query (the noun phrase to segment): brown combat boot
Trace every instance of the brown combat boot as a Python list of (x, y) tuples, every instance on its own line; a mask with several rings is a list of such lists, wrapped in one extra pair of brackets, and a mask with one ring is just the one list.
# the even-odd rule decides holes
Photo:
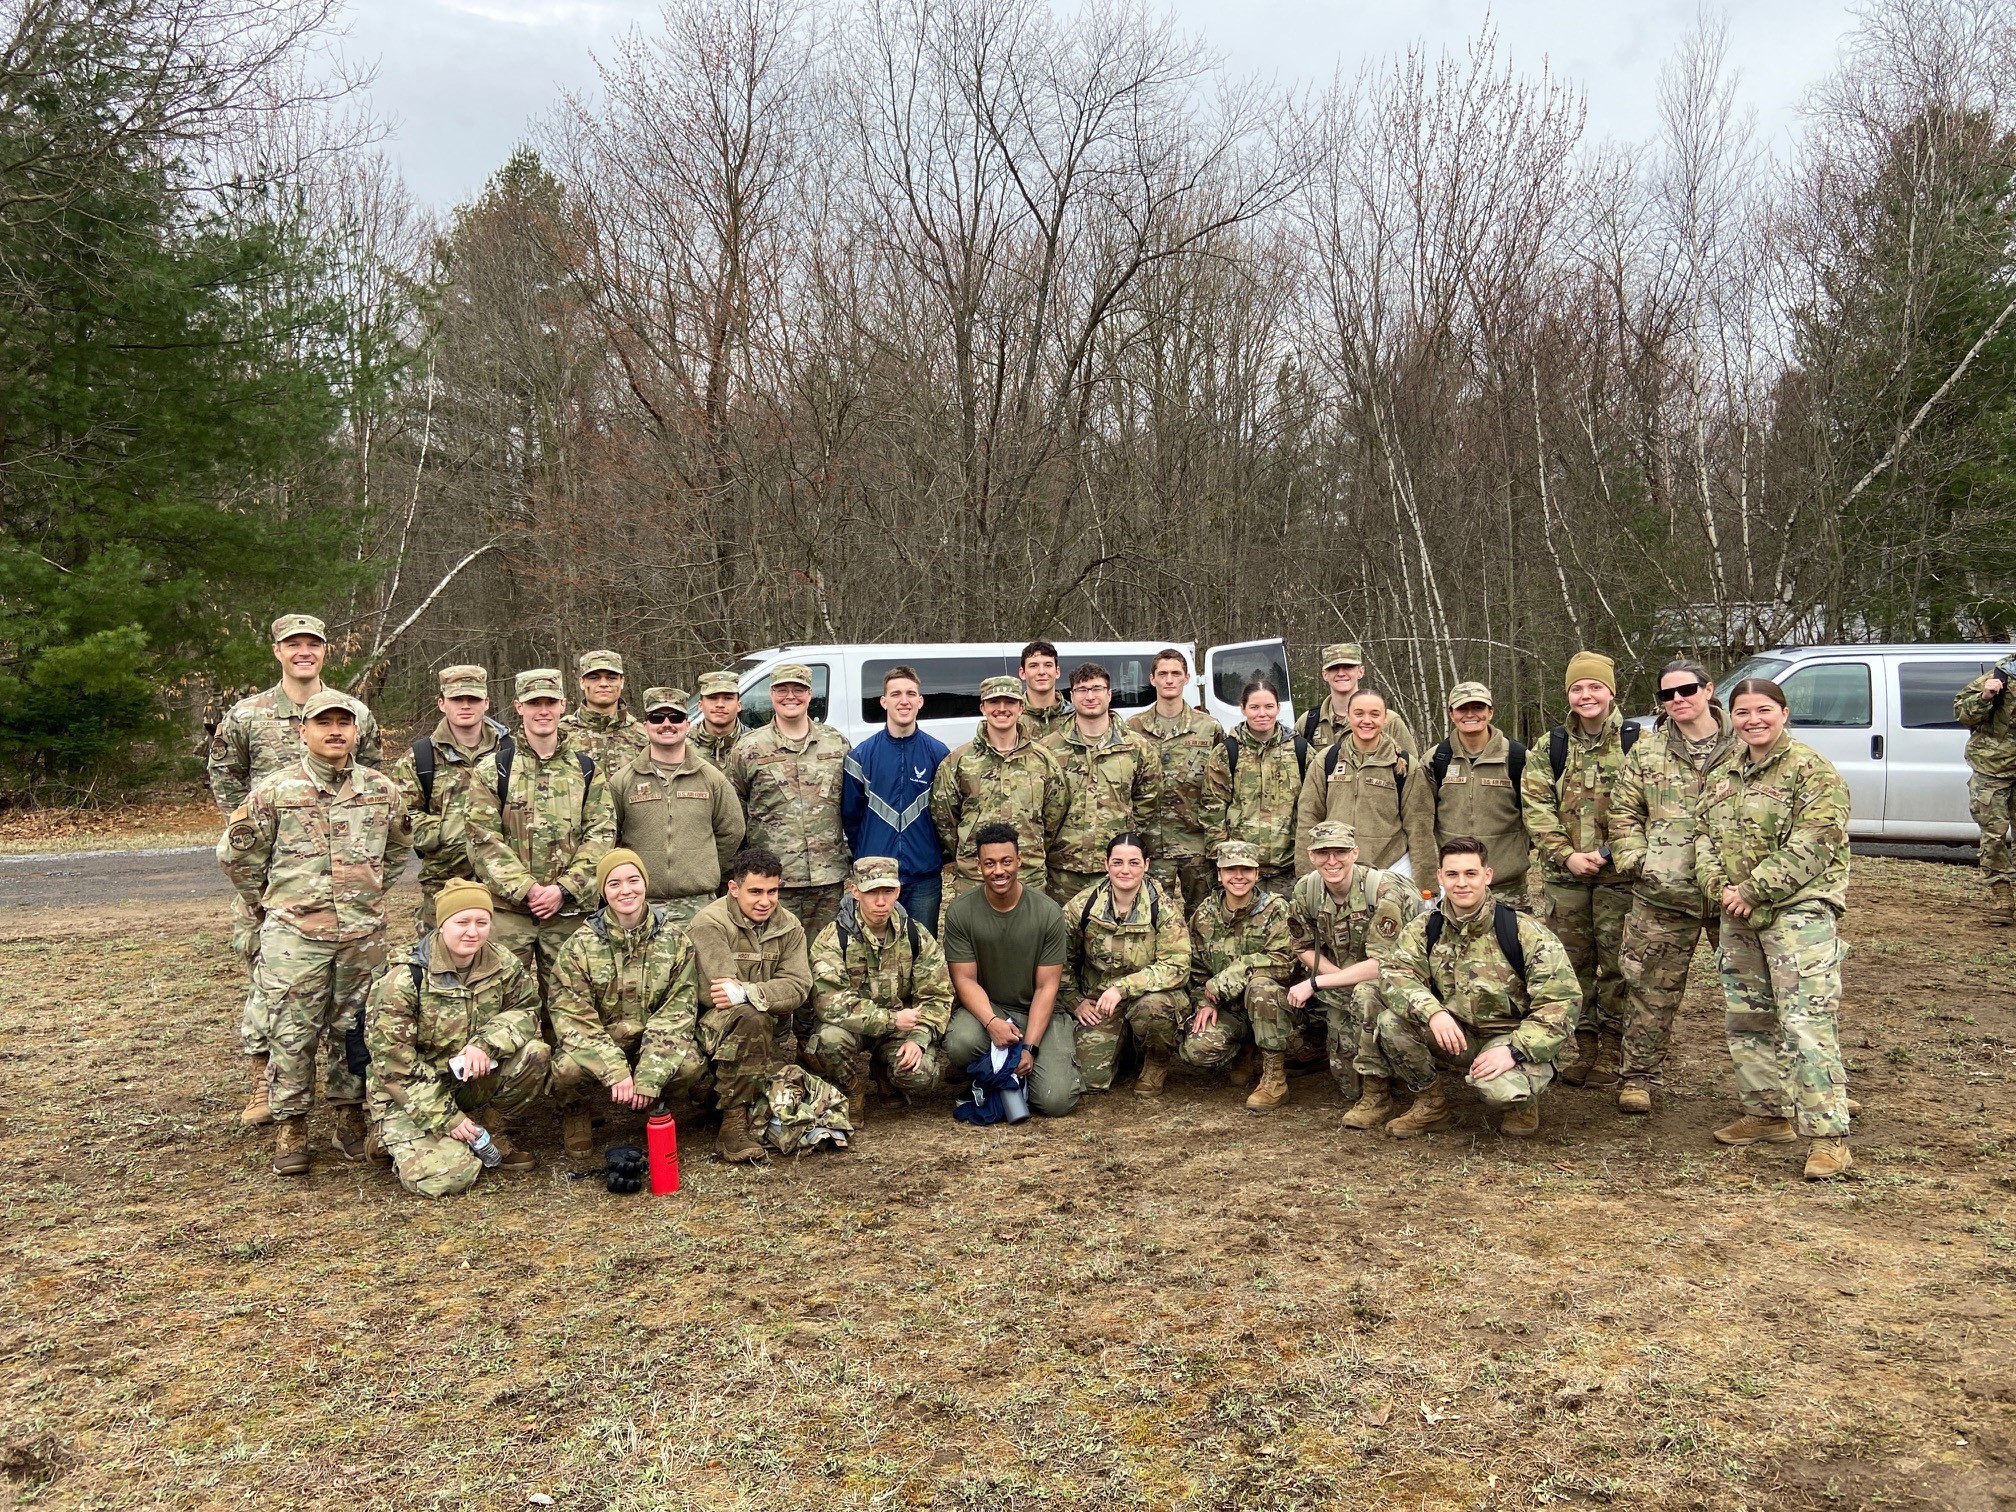
[(1499, 1127), (1500, 1136), (1508, 1138), (1530, 1138), (1539, 1131), (1541, 1121), (1536, 1097), (1530, 1099), (1510, 1109), (1501, 1116)]
[(1585, 1085), (1596, 1067), (1600, 1052), (1597, 1031), (1579, 1029), (1574, 1033), (1576, 1053), (1573, 1061), (1559, 1071), (1559, 1078), (1566, 1084), (1578, 1087)]
[(1261, 1113), (1270, 1112), (1285, 1102), (1288, 1096), (1285, 1054), (1280, 1052), (1261, 1052), (1262, 1075), (1259, 1082), (1244, 1104), (1248, 1110)]
[(254, 1089), (240, 1115), (241, 1124), (252, 1127), (265, 1127), (275, 1122), (269, 1105), (268, 1074), (269, 1055), (260, 1053), (249, 1058), (254, 1072)]
[(1228, 1081), (1235, 1088), (1252, 1085), (1256, 1076), (1255, 1051), (1251, 1043), (1242, 1046), (1228, 1073)]
[(2006, 927), (2016, 923), (2016, 891), (2009, 882), (1998, 881), (1992, 884), (1989, 917), (1990, 923), (1997, 926)]
[(1583, 1083), (1590, 1087), (1609, 1088), (1618, 1084), (1622, 1062), (1621, 1035), (1613, 1029), (1599, 1030), (1596, 1056)]
[(272, 1168), (277, 1175), (299, 1175), (308, 1173), (312, 1162), (307, 1119), (304, 1115), (277, 1120)]
[(1159, 1097), (1163, 1093), (1169, 1068), (1169, 1058), (1166, 1051), (1149, 1050), (1144, 1053), (1144, 1061), (1134, 1091), (1137, 1096), (1148, 1098)]
[(1417, 1094), (1411, 1108), (1387, 1123), (1384, 1128), (1391, 1137), (1402, 1139), (1411, 1138), (1444, 1126), (1453, 1116), (1453, 1109), (1449, 1101), (1444, 1077), (1438, 1075), (1429, 1087)]
[(593, 1114), (585, 1105), (578, 1103), (562, 1111), (562, 1139), (563, 1153), (569, 1157), (584, 1158), (594, 1154)]
[(501, 1157), (497, 1170), (502, 1172), (520, 1174), (536, 1169), (537, 1161), (530, 1151), (515, 1144), (504, 1130), (498, 1127), (494, 1119), (489, 1129), (492, 1144)]
[(1804, 1177), (1808, 1180), (1824, 1180), (1837, 1177), (1850, 1168), (1853, 1163), (1849, 1145), (1846, 1137), (1816, 1137), (1811, 1141), (1804, 1169)]
[(371, 1128), (366, 1143), (365, 1155), (368, 1162), (375, 1165), (390, 1167), (394, 1163), (391, 1155), (383, 1140), (382, 1126), (374, 1124)]
[(844, 1087), (849, 1118), (855, 1130), (861, 1129), (865, 1124), (868, 1101), (869, 1079), (866, 1066), (857, 1067), (855, 1075)]
[(1616, 1104), (1618, 1111), (1629, 1114), (1649, 1114), (1652, 1110), (1652, 1096), (1649, 1081), (1643, 1078), (1633, 1077), (1624, 1080), (1617, 1093)]
[(368, 1134), (361, 1106), (353, 1104), (337, 1105), (333, 1111), (332, 1147), (347, 1160), (356, 1161), (364, 1159), (367, 1152)]
[(715, 1153), (718, 1159), (728, 1163), (758, 1163), (767, 1159), (767, 1150), (749, 1132), (746, 1106), (738, 1105), (723, 1109), (715, 1146)]
[(1342, 1127), (1346, 1129), (1365, 1130), (1380, 1126), (1391, 1116), (1393, 1107), (1388, 1079), (1384, 1077), (1367, 1075), (1361, 1078), (1360, 1097), (1342, 1118)]
[(1713, 1137), (1717, 1142), (1733, 1146), (1745, 1146), (1759, 1142), (1776, 1143), (1793, 1143), (1798, 1137), (1790, 1120), (1785, 1118), (1764, 1118), (1749, 1114), (1744, 1114), (1728, 1124), (1714, 1130)]

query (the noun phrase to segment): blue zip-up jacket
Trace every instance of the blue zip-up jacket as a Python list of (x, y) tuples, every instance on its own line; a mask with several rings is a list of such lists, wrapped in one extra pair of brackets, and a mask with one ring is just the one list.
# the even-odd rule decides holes
[(921, 729), (907, 739), (893, 739), (885, 728), (858, 744), (844, 759), (840, 815), (853, 856), (889, 856), (898, 861), (903, 883), (941, 872), (945, 859), (928, 807), (933, 778), (950, 751), (944, 743)]

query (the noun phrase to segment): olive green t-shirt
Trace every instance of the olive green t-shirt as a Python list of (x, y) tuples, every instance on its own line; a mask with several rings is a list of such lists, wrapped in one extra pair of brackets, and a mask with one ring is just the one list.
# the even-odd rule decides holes
[(1025, 886), (1016, 908), (1003, 913), (990, 905), (983, 889), (976, 889), (955, 900), (946, 911), (942, 944), (947, 963), (974, 963), (979, 983), (993, 1005), (1026, 1013), (1032, 1002), (1038, 966), (1063, 966), (1067, 953), (1067, 930), (1061, 909), (1044, 892)]

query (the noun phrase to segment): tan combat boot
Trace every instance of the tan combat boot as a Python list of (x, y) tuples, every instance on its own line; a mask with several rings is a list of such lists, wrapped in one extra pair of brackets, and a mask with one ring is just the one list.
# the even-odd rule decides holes
[(1148, 1098), (1159, 1097), (1163, 1093), (1169, 1068), (1169, 1058), (1166, 1051), (1149, 1050), (1144, 1053), (1144, 1061), (1134, 1091), (1137, 1096)]
[(312, 1161), (307, 1120), (304, 1115), (277, 1120), (272, 1168), (277, 1175), (299, 1175), (308, 1173)]
[(1991, 899), (1989, 917), (1991, 924), (2006, 927), (2016, 923), (2016, 891), (2009, 882), (1999, 881), (1991, 884)]
[(1245, 1102), (1246, 1109), (1256, 1112), (1270, 1112), (1285, 1102), (1288, 1096), (1285, 1054), (1280, 1052), (1261, 1052), (1262, 1072), (1260, 1081)]
[(1713, 1137), (1717, 1142), (1733, 1146), (1745, 1146), (1759, 1142), (1776, 1143), (1791, 1143), (1798, 1138), (1790, 1120), (1786, 1118), (1766, 1118), (1745, 1114), (1728, 1124), (1714, 1130)]
[(497, 1170), (502, 1172), (520, 1174), (536, 1169), (537, 1161), (530, 1151), (515, 1144), (494, 1116), (488, 1130), (494, 1147), (501, 1157)]
[(1595, 1069), (1599, 1055), (1599, 1038), (1596, 1031), (1578, 1029), (1575, 1033), (1576, 1054), (1574, 1060), (1559, 1072), (1560, 1080), (1569, 1085), (1579, 1087), (1586, 1083)]
[(366, 1157), (368, 1142), (368, 1133), (361, 1107), (354, 1104), (337, 1105), (333, 1111), (332, 1147), (347, 1160), (358, 1161)]
[(390, 1167), (393, 1163), (393, 1159), (383, 1140), (382, 1126), (373, 1124), (367, 1139), (365, 1153), (367, 1161), (375, 1165)]
[(737, 1105), (723, 1108), (715, 1148), (716, 1157), (727, 1163), (758, 1163), (767, 1159), (767, 1150), (750, 1134), (746, 1106)]
[(1618, 1111), (1629, 1114), (1649, 1114), (1652, 1109), (1652, 1096), (1649, 1081), (1639, 1077), (1629, 1077), (1623, 1081), (1617, 1093), (1616, 1104)]
[(865, 1125), (868, 1100), (868, 1077), (865, 1069), (860, 1069), (843, 1089), (847, 1100), (847, 1109), (850, 1121), (857, 1131)]
[(1816, 1137), (1810, 1144), (1803, 1177), (1808, 1180), (1824, 1180), (1837, 1177), (1850, 1168), (1853, 1163), (1849, 1145), (1846, 1137)]
[(584, 1104), (577, 1103), (562, 1111), (562, 1137), (563, 1153), (569, 1157), (584, 1158), (592, 1155), (594, 1148), (593, 1114)]
[(1536, 1098), (1531, 1098), (1502, 1114), (1499, 1125), (1499, 1133), (1505, 1138), (1530, 1138), (1539, 1131), (1541, 1121)]
[(1449, 1101), (1444, 1078), (1439, 1074), (1429, 1087), (1417, 1094), (1411, 1108), (1387, 1123), (1384, 1128), (1390, 1136), (1401, 1139), (1411, 1138), (1443, 1126), (1453, 1117), (1453, 1109)]
[(239, 1116), (244, 1126), (261, 1127), (271, 1125), (274, 1121), (269, 1102), (268, 1079), (269, 1056), (262, 1052), (249, 1058), (254, 1072), (254, 1089)]
[(1613, 1030), (1599, 1030), (1596, 1057), (1585, 1078), (1585, 1085), (1600, 1088), (1610, 1088), (1619, 1082), (1622, 1061), (1621, 1035)]
[(1228, 1073), (1228, 1081), (1235, 1088), (1249, 1086), (1254, 1082), (1256, 1073), (1254, 1047), (1249, 1043), (1242, 1046)]
[(1362, 1077), (1359, 1098), (1341, 1120), (1344, 1129), (1365, 1130), (1383, 1125), (1391, 1115), (1393, 1107), (1388, 1079), (1384, 1077), (1367, 1075)]

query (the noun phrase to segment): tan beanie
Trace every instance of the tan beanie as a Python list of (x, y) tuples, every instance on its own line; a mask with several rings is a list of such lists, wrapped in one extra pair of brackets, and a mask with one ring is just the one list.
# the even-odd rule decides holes
[(447, 883), (436, 896), (434, 908), (434, 922), (438, 927), (459, 912), (471, 909), (479, 909), (494, 915), (494, 903), (491, 895), (487, 889), (473, 880), (459, 879)]
[(1587, 679), (1600, 682), (1614, 694), (1616, 690), (1616, 674), (1613, 660), (1607, 656), (1593, 651), (1580, 651), (1571, 658), (1567, 666), (1564, 689), (1571, 688), (1576, 682)]
[(615, 868), (626, 863), (635, 866), (645, 881), (647, 888), (649, 884), (648, 870), (640, 856), (630, 849), (615, 848), (606, 853), (597, 865), (595, 879), (595, 896), (598, 902), (602, 900), (608, 876)]

